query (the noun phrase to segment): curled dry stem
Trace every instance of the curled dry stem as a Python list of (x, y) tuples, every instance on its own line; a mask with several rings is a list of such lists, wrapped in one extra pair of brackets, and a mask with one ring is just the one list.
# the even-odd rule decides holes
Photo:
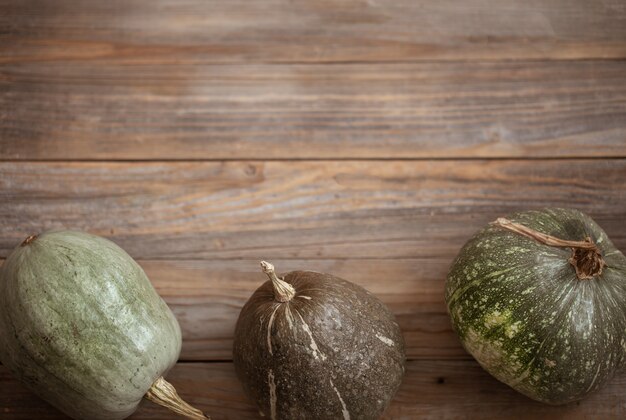
[(576, 241), (564, 240), (535, 230), (528, 227), (505, 218), (499, 218), (491, 224), (535, 240), (540, 243), (550, 246), (568, 248), (572, 248), (572, 254), (568, 261), (575, 268), (578, 279), (589, 279), (601, 275), (606, 264), (599, 249), (590, 237), (586, 237), (584, 241)]
[(265, 261), (261, 261), (261, 266), (263, 271), (269, 278), (272, 282), (274, 293), (275, 298), (277, 301), (282, 303), (290, 301), (295, 295), (295, 290), (292, 285), (277, 277), (273, 265)]
[(178, 394), (174, 387), (162, 377), (159, 377), (154, 383), (145, 395), (145, 398), (176, 413), (191, 419), (203, 420), (210, 419), (210, 417), (206, 416), (199, 410), (186, 403)]

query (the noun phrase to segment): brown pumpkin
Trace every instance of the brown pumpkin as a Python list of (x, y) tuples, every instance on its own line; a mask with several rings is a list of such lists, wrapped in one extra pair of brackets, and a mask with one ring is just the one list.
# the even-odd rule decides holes
[(374, 419), (379, 417), (388, 405), (399, 386), (404, 372), (405, 357), (403, 337), (393, 315), (384, 304), (360, 286), (331, 275), (308, 271), (294, 271), (278, 279), (271, 264), (263, 262), (261, 267), (271, 279), (259, 287), (242, 309), (235, 331), (234, 354), (235, 367), (247, 395), (256, 402), (262, 415), (272, 419)]

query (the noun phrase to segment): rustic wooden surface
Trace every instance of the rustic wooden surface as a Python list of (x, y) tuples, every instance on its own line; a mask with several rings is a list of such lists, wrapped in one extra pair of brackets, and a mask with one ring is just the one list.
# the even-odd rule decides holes
[(462, 245), (476, 230), (500, 215), (519, 209), (553, 206), (573, 206), (589, 213), (608, 231), (619, 247), (626, 248), (626, 233), (622, 228), (626, 215), (626, 159), (579, 159), (573, 160), (318, 161), (225, 162), (0, 162), (0, 183), (4, 196), (0, 204), (0, 214), (3, 232), (0, 242), (0, 256), (5, 257), (28, 233), (71, 226), (112, 238), (136, 258), (146, 259), (243, 258), (442, 258), (449, 262)]
[(523, 2), (512, 0), (445, 0), (434, 2), (427, 0), (316, 0), (308, 1), (268, 0), (252, 2), (245, 0), (212, 0), (208, 3), (198, 0), (112, 0), (105, 2), (70, 0), (30, 0), (18, 1), (2, 0), (3, 12), (0, 23), (9, 44), (4, 58), (5, 62), (72, 60), (89, 60), (156, 64), (179, 64), (182, 60), (196, 63), (251, 62), (315, 62), (328, 63), (353, 61), (382, 62), (392, 61), (554, 59), (623, 58), (626, 53), (626, 7), (622, 0), (530, 0)]
[[(619, 374), (609, 386), (580, 403), (557, 408), (534, 403), (491, 378), (462, 349), (450, 327), (443, 300), (443, 285), (449, 264), (464, 242), (485, 223), (512, 211), (549, 206), (577, 207), (594, 217), (622, 250), (626, 248), (626, 4), (621, 0), (468, 1), (376, 0), (241, 1), (231, 0), (0, 1), (0, 262), (26, 235), (54, 228), (82, 229), (111, 238), (136, 257), (180, 321), (185, 339), (180, 363), (169, 376), (183, 396), (218, 419), (258, 418), (234, 377), (230, 354), (234, 324), (241, 306), (264, 278), (257, 268), (259, 258), (272, 260), (280, 271), (307, 269), (329, 272), (361, 284), (379, 296), (395, 313), (407, 340), (408, 370), (403, 386), (388, 411), (387, 418), (624, 418), (626, 414), (626, 374)], [(64, 416), (25, 390), (0, 365), (0, 419), (60, 419)], [(172, 418), (148, 402), (132, 418), (139, 419)]]
[[(560, 407), (550, 406), (532, 401), (499, 383), (472, 361), (447, 361), (430, 360), (408, 362), (406, 376), (393, 404), (386, 413), (385, 419), (430, 419), (455, 418), (517, 419), (521, 418), (553, 420), (558, 419), (586, 418), (591, 419), (623, 418), (626, 375), (617, 376), (606, 388), (581, 402)], [(168, 378), (189, 402), (204, 409), (214, 420), (233, 419), (260, 419), (255, 408), (242, 394), (231, 363), (195, 363), (179, 363), (171, 372)], [(0, 407), (4, 407), (0, 417), (15, 420), (44, 420), (63, 419), (44, 401), (33, 398), (32, 394), (10, 376), (6, 369), (0, 366)], [(165, 410), (145, 400), (140, 409), (131, 419), (139, 420), (173, 419), (172, 415)]]
[(566, 61), (393, 63), (208, 65), (184, 60), (182, 64), (162, 66), (60, 59), (48, 61), (23, 61), (2, 65), (0, 88), (5, 91), (5, 123), (0, 129), (0, 153), (11, 159), (263, 159), (514, 157), (626, 157), (624, 134), (626, 127), (626, 61)]

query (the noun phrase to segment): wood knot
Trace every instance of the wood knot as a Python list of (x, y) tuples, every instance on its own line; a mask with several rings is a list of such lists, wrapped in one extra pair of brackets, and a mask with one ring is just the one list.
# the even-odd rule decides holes
[(257, 171), (257, 169), (255, 165), (250, 164), (246, 166), (245, 172), (248, 176), (252, 176), (256, 175)]

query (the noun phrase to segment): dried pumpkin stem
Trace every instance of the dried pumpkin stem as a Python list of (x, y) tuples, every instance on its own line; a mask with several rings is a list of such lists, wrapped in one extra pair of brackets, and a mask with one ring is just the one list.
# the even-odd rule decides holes
[(493, 224), (526, 237), (533, 239), (540, 243), (550, 246), (568, 248), (572, 248), (572, 255), (568, 261), (574, 266), (578, 279), (590, 279), (601, 274), (606, 264), (597, 245), (592, 241), (590, 237), (586, 237), (584, 241), (576, 241), (564, 240), (535, 230), (528, 227), (505, 218), (498, 218)]
[(295, 295), (295, 290), (292, 285), (277, 277), (273, 265), (265, 261), (261, 261), (261, 266), (264, 273), (267, 274), (273, 285), (275, 299), (280, 302), (287, 302), (291, 300)]
[(33, 242), (34, 240), (38, 238), (38, 235), (31, 235), (27, 237), (21, 244), (22, 247), (26, 246)]
[(145, 398), (174, 412), (190, 419), (210, 419), (210, 417), (206, 416), (199, 410), (186, 403), (178, 394), (174, 387), (162, 377), (159, 377), (153, 384), (146, 394)]

